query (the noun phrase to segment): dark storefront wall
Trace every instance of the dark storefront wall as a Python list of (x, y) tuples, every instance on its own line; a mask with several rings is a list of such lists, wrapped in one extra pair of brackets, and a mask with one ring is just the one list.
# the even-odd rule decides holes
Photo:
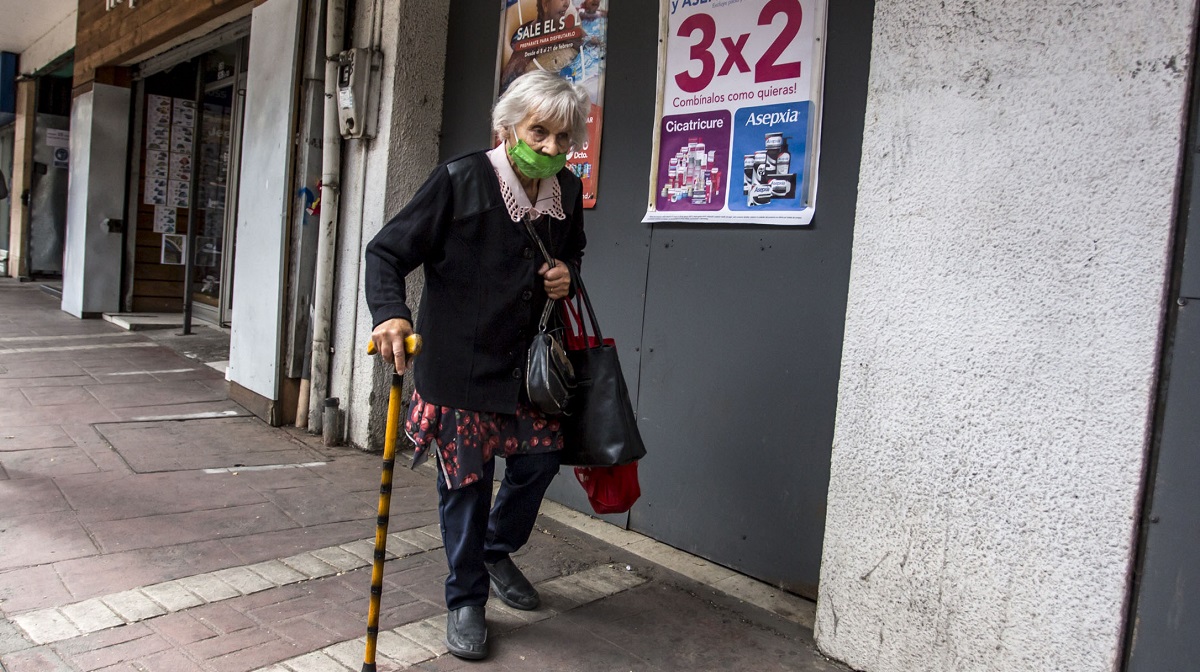
[[(641, 224), (647, 196), (656, 92), (658, 3), (611, 3), (604, 129), (597, 207), (585, 214), (588, 242), (583, 270), (607, 336), (616, 337), (649, 454), (640, 467), (643, 495), (627, 519), (630, 527), (671, 545), (805, 595), (815, 596), (821, 552), (870, 52), (872, 0), (830, 2), (822, 146), (817, 213), (811, 228), (693, 224)], [(451, 5), (444, 108), (442, 159), (488, 146), (499, 16), (460, 0)], [(568, 468), (551, 489), (551, 497), (579, 509), (589, 510)]]

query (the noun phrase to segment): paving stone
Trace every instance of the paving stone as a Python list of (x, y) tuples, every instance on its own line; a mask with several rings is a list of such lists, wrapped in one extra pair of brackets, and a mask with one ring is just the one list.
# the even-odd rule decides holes
[(278, 586), (281, 586), (305, 580), (309, 578), (276, 559), (267, 561), (248, 566), (247, 568)]
[(440, 536), (436, 537), (431, 535), (420, 529), (412, 529), (395, 533), (395, 537), (424, 551), (434, 550), (442, 547), (442, 541)]
[[(69, 662), (86, 670), (106, 669), (110, 666), (126, 663), (164, 651), (172, 648), (172, 644), (164, 638), (156, 634), (148, 635), (110, 646), (94, 649), (73, 657)], [(131, 672), (138, 668), (130, 667)]]
[(778, 590), (763, 583), (742, 575), (735, 575), (712, 585), (727, 594), (771, 612), (811, 629), (815, 622), (815, 604), (806, 600)]
[[(0, 603), (5, 613), (12, 614), (35, 610), (42, 608), (49, 604), (62, 604), (69, 603), (77, 599), (64, 585), (54, 565), (39, 565), (0, 573)], [(7, 539), (2, 543), (9, 543)]]
[(617, 590), (626, 590), (645, 583), (646, 579), (630, 569), (626, 569), (627, 565), (623, 564), (616, 564), (614, 565), (606, 565), (595, 569), (593, 575), (616, 587)]
[(538, 585), (539, 593), (549, 593), (564, 601), (568, 606), (568, 608), (591, 602), (604, 596), (603, 593), (591, 587), (580, 584), (572, 575), (551, 580)]
[(506, 605), (498, 599), (490, 599), (486, 608), (487, 618), (501, 625), (501, 630), (510, 630), (544, 618), (552, 614), (548, 611), (524, 611), (514, 609)]
[(180, 611), (203, 604), (203, 600), (186, 589), (177, 581), (170, 581), (140, 588), (140, 590), (146, 595), (163, 606), (167, 611), (172, 612)]
[(571, 576), (577, 585), (595, 590), (602, 597), (613, 595), (635, 585), (640, 585), (644, 580), (633, 575), (637, 580), (631, 584), (628, 578), (614, 570), (604, 566), (583, 571)]
[(58, 654), (48, 647), (43, 646), (6, 655), (0, 657), (0, 664), (6, 672), (76, 672), (67, 665)]
[(242, 593), (218, 578), (211, 573), (207, 573), (181, 579), (178, 581), (180, 585), (206, 602), (212, 602), (239, 597)]
[(309, 578), (319, 578), (333, 575), (337, 573), (338, 569), (331, 565), (320, 560), (311, 553), (304, 553), (280, 559), (281, 562)]
[(354, 555), (362, 560), (369, 565), (373, 563), (374, 544), (373, 541), (363, 540), (359, 540), (339, 546), (344, 550)]
[[(200, 641), (185, 648), (192, 655), (207, 660), (218, 658), (234, 652), (261, 646), (278, 640), (276, 636), (266, 628), (254, 628), (243, 629), (235, 632)], [(261, 660), (261, 664), (271, 662), (270, 660)]]
[(222, 672), (247, 672), (258, 669), (264, 665), (273, 664), (279, 661), (290, 659), (311, 649), (312, 645), (298, 646), (292, 642), (282, 639), (276, 639), (244, 648), (234, 652), (206, 661), (207, 667)]
[(413, 665), (430, 659), (439, 654), (432, 651), (428, 648), (412, 640), (393, 631), (384, 631), (379, 633), (377, 644), (377, 651), (388, 658), (405, 665)]
[(359, 568), (365, 565), (364, 561), (358, 556), (351, 553), (340, 547), (334, 546), (313, 551), (312, 555), (324, 562), (336, 568), (340, 571), (346, 571)]
[[(409, 557), (414, 555), (418, 555), (425, 552), (425, 549), (403, 540), (396, 534), (389, 534), (387, 537), (386, 546), (389, 559), (394, 557), (399, 558)], [(374, 546), (374, 541), (370, 540), (371, 549), (373, 550)]]
[(10, 475), (12, 480), (31, 479), (43, 477), (52, 478), (62, 486), (60, 479), (65, 476), (84, 474), (94, 474), (100, 470), (95, 461), (77, 447), (23, 450), (7, 452), (3, 450), (4, 446), (0, 443), (0, 464)]
[(59, 425), (4, 428), (0, 433), (0, 451), (23, 451), (50, 448), (75, 447), (75, 443)]
[(226, 583), (244, 595), (248, 595), (276, 587), (274, 583), (251, 571), (245, 567), (234, 567), (211, 573), (214, 577)]
[(194, 612), (188, 612), (169, 615), (150, 622), (154, 631), (170, 639), (181, 646), (217, 636), (218, 633), (194, 616)]
[(206, 672), (200, 665), (186, 656), (183, 652), (176, 650), (166, 650), (137, 661), (136, 668), (141, 672)]
[(366, 642), (365, 637), (344, 642), (323, 648), (322, 652), (326, 655), (344, 665), (352, 669), (359, 667), (363, 664), (365, 657), (365, 652)]
[(9, 482), (0, 493), (0, 508), (6, 518), (39, 514), (52, 514), (56, 511), (67, 511), (72, 508), (52, 479), (31, 479), (27, 478)]
[(146, 596), (146, 595), (136, 589), (102, 597), (102, 601), (128, 623), (132, 623), (167, 613), (166, 609)]
[(293, 672), (344, 672), (355, 669), (344, 665), (320, 651), (317, 651), (288, 661), (284, 661), (283, 666)]
[(445, 644), (446, 626), (444, 615), (440, 615), (395, 628), (395, 632), (427, 649), (437, 657), (447, 652), (447, 648)]
[(125, 624), (124, 620), (114, 612), (98, 598), (95, 598), (63, 607), (59, 610), (68, 618), (84, 633), (90, 633)]
[[(88, 532), (77, 520), (73, 511), (18, 516), (5, 519), (4, 541), (0, 546), (0, 572), (7, 570), (63, 561), (97, 554), (97, 550)], [(6, 481), (5, 488), (19, 481)]]
[[(334, 547), (363, 538), (367, 527), (360, 521), (333, 523), (304, 528), (262, 532), (235, 538), (227, 538), (223, 541), (227, 547), (242, 560), (238, 564), (249, 564), (328, 547)], [(298, 469), (286, 469), (268, 473), (289, 473), (302, 470)]]
[(316, 613), (305, 616), (304, 620), (312, 623), (330, 634), (331, 640), (327, 643), (349, 639), (365, 632), (366, 612), (353, 612), (344, 608), (325, 608)]
[(269, 530), (294, 529), (296, 524), (273, 504), (263, 503), (223, 508), (206, 509), (117, 520), (96, 521), (88, 523), (87, 528), (106, 552), (125, 551), (146, 548), (172, 547), (187, 543), (256, 534)]
[(9, 620), (0, 619), (0, 656), (17, 651), (28, 649), (33, 647), (33, 643), (27, 638), (22, 630)]
[(37, 644), (46, 644), (78, 636), (82, 633), (66, 616), (54, 609), (47, 609), (12, 617), (13, 622), (22, 628), (30, 639)]
[(136, 623), (100, 631), (54, 644), (55, 650), (66, 659), (73, 660), (83, 655), (97, 650), (121, 645), (157, 634), (154, 630), (144, 623)]

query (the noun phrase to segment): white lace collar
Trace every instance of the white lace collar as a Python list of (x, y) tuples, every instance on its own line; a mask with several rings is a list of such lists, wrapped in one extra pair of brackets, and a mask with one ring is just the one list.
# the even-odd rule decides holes
[(559, 220), (565, 220), (566, 216), (562, 205), (561, 187), (556, 176), (540, 180), (536, 205), (531, 203), (514, 169), (508, 160), (505, 145), (503, 143), (488, 151), (487, 155), (497, 174), (501, 191), (510, 217), (514, 222), (518, 222), (528, 213), (532, 213), (532, 217), (536, 218), (544, 214)]

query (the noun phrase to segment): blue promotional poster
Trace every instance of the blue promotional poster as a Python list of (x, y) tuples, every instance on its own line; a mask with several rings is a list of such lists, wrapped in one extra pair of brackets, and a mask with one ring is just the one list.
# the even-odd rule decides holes
[(825, 31), (825, 0), (662, 0), (658, 107), (647, 221), (810, 225), (815, 211)]

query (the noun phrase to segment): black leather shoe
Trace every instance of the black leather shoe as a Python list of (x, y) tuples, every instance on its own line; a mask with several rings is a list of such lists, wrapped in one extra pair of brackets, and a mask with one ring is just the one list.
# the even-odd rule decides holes
[(485, 617), (485, 608), (481, 606), (466, 606), (448, 612), (447, 619), (446, 642), (449, 652), (460, 658), (471, 660), (479, 660), (484, 658), (488, 655), (487, 632)]
[(511, 560), (507, 557), (493, 564), (485, 563), (489, 574), (491, 587), (502, 602), (515, 609), (528, 611), (536, 609), (540, 604), (540, 598), (536, 590)]

